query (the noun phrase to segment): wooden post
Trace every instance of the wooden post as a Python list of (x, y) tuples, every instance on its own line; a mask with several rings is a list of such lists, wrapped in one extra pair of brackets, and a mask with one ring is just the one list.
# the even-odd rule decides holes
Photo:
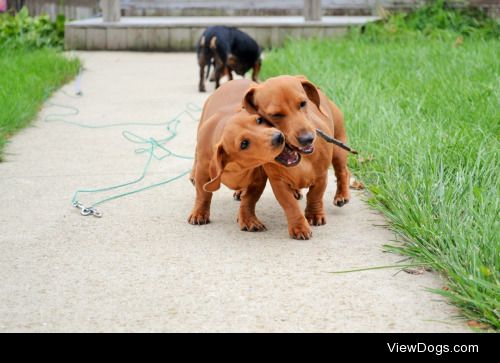
[(304, 0), (304, 17), (306, 21), (320, 21), (321, 19), (321, 0)]
[(19, 12), (25, 4), (25, 0), (11, 0), (7, 1), (7, 6), (8, 10), (10, 8), (14, 10), (15, 12)]
[(101, 6), (103, 14), (103, 21), (106, 22), (119, 22), (120, 20), (120, 1), (118, 0), (101, 0)]

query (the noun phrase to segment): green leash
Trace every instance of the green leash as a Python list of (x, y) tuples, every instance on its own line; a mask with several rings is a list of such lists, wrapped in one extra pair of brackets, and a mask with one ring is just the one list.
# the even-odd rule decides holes
[[(131, 181), (107, 187), (90, 189), (77, 189), (73, 195), (71, 202), (73, 206), (79, 209), (81, 214), (85, 216), (92, 215), (99, 218), (103, 215), (95, 207), (110, 201), (168, 184), (190, 173), (191, 168), (173, 177), (135, 190), (121, 193), (99, 200), (88, 206), (79, 202), (78, 197), (80, 193), (99, 193), (118, 189), (137, 184), (145, 178), (148, 172), (153, 159), (161, 161), (168, 157), (171, 157), (188, 160), (193, 160), (194, 158), (190, 156), (180, 155), (168, 149), (165, 145), (176, 137), (178, 133), (177, 128), (181, 121), (181, 117), (187, 115), (194, 121), (198, 121), (198, 118), (193, 114), (201, 111), (200, 107), (192, 103), (187, 104), (185, 110), (166, 122), (152, 123), (131, 122), (125, 123), (121, 122), (117, 123), (98, 125), (90, 125), (85, 123), (69, 121), (65, 118), (80, 114), (80, 111), (75, 107), (53, 103), (49, 103), (46, 107), (51, 107), (60, 108), (67, 111), (60, 113), (55, 113), (48, 115), (44, 118), (44, 122), (58, 122), (80, 127), (94, 129), (108, 128), (130, 126), (166, 127), (167, 136), (161, 139), (156, 139), (152, 137), (146, 138), (140, 136), (127, 130), (122, 131), (123, 137), (129, 141), (140, 146), (135, 150), (135, 154), (148, 154), (141, 176)], [(79, 92), (79, 96), (75, 97), (65, 93), (68, 97), (75, 98), (81, 98), (81, 92)]]

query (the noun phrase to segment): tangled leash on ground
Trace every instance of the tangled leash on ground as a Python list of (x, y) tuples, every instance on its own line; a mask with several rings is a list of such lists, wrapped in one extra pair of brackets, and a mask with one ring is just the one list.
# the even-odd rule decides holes
[[(79, 189), (75, 191), (71, 200), (72, 205), (80, 210), (81, 215), (86, 216), (91, 215), (98, 218), (102, 218), (102, 213), (97, 210), (95, 206), (120, 198), (164, 185), (179, 179), (189, 173), (191, 169), (182, 172), (173, 177), (167, 179), (135, 190), (120, 193), (100, 200), (89, 205), (82, 203), (78, 200), (79, 194), (84, 193), (99, 193), (118, 189), (137, 184), (145, 178), (148, 173), (153, 159), (160, 161), (168, 157), (188, 160), (192, 160), (194, 157), (177, 154), (165, 146), (165, 145), (176, 137), (178, 133), (177, 129), (183, 116), (187, 116), (192, 120), (196, 122), (199, 120), (196, 114), (202, 111), (200, 107), (192, 103), (187, 103), (185, 109), (174, 117), (165, 122), (151, 123), (132, 122), (95, 125), (90, 125), (85, 123), (70, 121), (65, 118), (80, 114), (78, 108), (71, 106), (54, 103), (47, 103), (46, 108), (50, 107), (65, 110), (64, 112), (54, 113), (45, 116), (44, 122), (57, 122), (84, 128), (97, 129), (130, 126), (165, 127), (168, 135), (164, 138), (158, 139), (151, 137), (143, 137), (137, 134), (127, 130), (122, 130), (122, 136), (129, 141), (140, 146), (135, 151), (135, 155), (146, 154), (147, 158), (140, 176), (134, 180), (116, 185), (100, 188), (86, 189)], [(68, 97), (77, 99), (83, 96), (80, 90), (75, 97), (63, 91), (63, 93)]]

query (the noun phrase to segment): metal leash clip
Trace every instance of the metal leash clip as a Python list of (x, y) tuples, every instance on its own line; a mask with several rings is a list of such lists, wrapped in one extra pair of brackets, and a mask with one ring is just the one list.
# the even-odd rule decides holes
[(98, 212), (94, 207), (86, 207), (82, 204), (77, 201), (76, 200), (73, 204), (73, 206), (80, 209), (81, 211), (80, 210), (81, 215), (86, 216), (87, 216), (91, 215), (95, 217), (100, 218), (102, 217), (102, 213)]

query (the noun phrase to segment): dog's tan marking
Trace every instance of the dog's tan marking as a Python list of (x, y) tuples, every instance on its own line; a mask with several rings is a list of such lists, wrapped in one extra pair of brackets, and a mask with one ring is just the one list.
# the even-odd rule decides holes
[(235, 68), (237, 64), (237, 59), (234, 55), (230, 53), (228, 56), (227, 61), (227, 63), (230, 67)]
[(217, 38), (215, 35), (210, 41), (210, 48), (212, 49), (216, 49), (216, 44)]

